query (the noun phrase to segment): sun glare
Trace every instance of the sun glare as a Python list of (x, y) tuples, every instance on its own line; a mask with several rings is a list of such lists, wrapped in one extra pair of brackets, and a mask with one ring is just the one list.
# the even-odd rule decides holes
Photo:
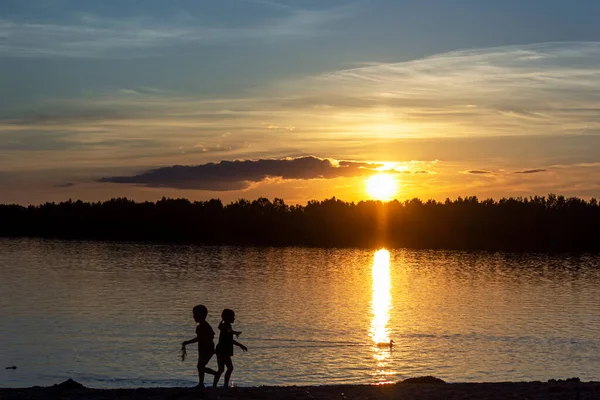
[(368, 193), (373, 199), (378, 200), (384, 200), (382, 201), (390, 200), (396, 195), (397, 191), (397, 183), (395, 179), (392, 175), (384, 173), (380, 173), (372, 176), (367, 179), (366, 184), (366, 188)]
[(384, 249), (380, 249), (375, 254), (372, 268), (373, 288), (372, 308), (373, 316), (371, 327), (371, 334), (372, 338), (375, 343), (382, 343), (389, 342), (388, 330), (387, 325), (390, 319), (391, 297), (390, 254), (388, 250)]
[(389, 369), (388, 363), (391, 356), (391, 350), (388, 324), (390, 320), (390, 312), (392, 308), (390, 263), (390, 252), (385, 249), (381, 249), (375, 252), (372, 268), (372, 288), (373, 292), (372, 305), (371, 337), (373, 341), (373, 356), (377, 363), (377, 366), (372, 373), (377, 379), (379, 384), (390, 383), (389, 377), (394, 375), (395, 371)]

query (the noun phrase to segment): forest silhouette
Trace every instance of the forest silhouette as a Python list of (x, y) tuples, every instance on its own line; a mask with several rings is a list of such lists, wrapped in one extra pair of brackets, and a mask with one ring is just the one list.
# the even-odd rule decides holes
[(375, 201), (345, 202), (335, 198), (319, 201), (313, 200), (304, 205), (288, 205), (281, 199), (259, 198), (253, 201), (241, 199), (226, 205), (217, 199), (192, 202), (185, 199), (163, 199), (156, 202), (136, 202), (123, 197), (92, 203), (72, 200), (26, 207), (18, 205), (0, 205), (0, 236), (122, 241), (145, 241), (226, 245), (271, 246), (364, 247), (414, 248), (508, 251), (571, 252), (600, 252), (600, 206), (596, 199), (587, 200), (550, 194), (543, 196), (479, 200), (476, 196), (442, 202), (413, 200), (384, 202)]

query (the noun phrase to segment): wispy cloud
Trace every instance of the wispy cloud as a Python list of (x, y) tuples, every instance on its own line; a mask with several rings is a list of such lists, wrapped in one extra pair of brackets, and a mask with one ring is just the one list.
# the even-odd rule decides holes
[[(330, 10), (299, 10), (279, 5), (283, 12), (277, 17), (257, 19), (253, 25), (243, 26), (229, 26), (209, 25), (189, 17), (183, 18), (179, 16), (172, 17), (166, 16), (160, 19), (148, 17), (121, 19), (108, 18), (91, 15), (85, 15), (69, 22), (36, 22), (4, 19), (0, 18), (0, 55), (18, 57), (74, 57), (78, 58), (137, 57), (158, 56), (157, 50), (180, 44), (220, 44), (237, 43), (241, 41), (264, 40), (272, 41), (293, 37), (308, 37), (319, 33), (333, 21), (347, 17), (349, 13), (348, 9)], [(277, 3), (265, 2), (276, 7)]]
[[(600, 79), (600, 43), (595, 42), (581, 43), (551, 43), (453, 52), (408, 62), (371, 64), (363, 67), (334, 72), (306, 80), (296, 86), (300, 93), (311, 93), (303, 98), (296, 96), (295, 104), (322, 108), (331, 115), (345, 118), (347, 122), (361, 123), (376, 131), (404, 136), (449, 136), (600, 133), (600, 93), (597, 89), (597, 83)], [(290, 82), (288, 90), (295, 86)]]
[(528, 169), (530, 170), (519, 171), (513, 172), (516, 174), (533, 174), (542, 172), (546, 172), (548, 170), (544, 169)]
[(78, 132), (74, 130), (24, 130), (4, 131), (0, 128), (0, 151), (9, 151), (22, 157), (23, 153), (38, 152), (58, 152), (72, 150), (84, 151), (95, 150), (119, 149), (120, 151), (142, 147), (147, 149), (155, 147), (160, 147), (161, 143), (153, 139), (148, 138), (120, 137), (111, 137), (103, 132)]
[(269, 7), (274, 8), (281, 10), (289, 10), (294, 9), (289, 5), (278, 2), (267, 0), (238, 0), (239, 2), (250, 3)]
[[(416, 166), (402, 176), (403, 193), (435, 197), (442, 193), (492, 195), (503, 191), (512, 194), (536, 194), (563, 189), (565, 193), (591, 193), (597, 186), (599, 168), (582, 165), (599, 162), (600, 130), (600, 43), (553, 43), (455, 52), (403, 63), (375, 64), (277, 84), (244, 97), (204, 98), (153, 89), (125, 88), (84, 98), (33, 104), (18, 114), (0, 109), (0, 169), (30, 168), (31, 161), (23, 156), (26, 151), (36, 152), (36, 161), (40, 166), (79, 165), (121, 167), (130, 171), (142, 161), (146, 166), (203, 165), (221, 160), (246, 159), (258, 160), (317, 155), (339, 160), (376, 161), (442, 160), (441, 164)], [(268, 174), (246, 179), (224, 178), (227, 187), (248, 188)], [(115, 172), (124, 182), (150, 185), (154, 183)], [(189, 187), (217, 187), (217, 183), (200, 182)]]
[(56, 184), (55, 187), (60, 188), (67, 188), (75, 186), (75, 184), (71, 182), (67, 182), (67, 183)]
[(174, 26), (151, 27), (151, 21), (140, 18), (136, 19), (123, 20), (107, 19), (85, 16), (76, 23), (65, 24), (48, 22), (44, 23), (37, 23), (0, 19), (0, 36), (5, 38), (4, 42), (0, 47), (0, 54), (12, 56), (30, 57), (41, 56), (94, 57), (104, 57), (110, 55), (124, 55), (123, 51), (141, 49), (163, 45), (173, 41), (186, 41), (192, 29)]
[(64, 101), (62, 115), (103, 116), (128, 114), (130, 118), (161, 119), (168, 124), (222, 125), (229, 129), (252, 126), (274, 130), (289, 130), (289, 137), (333, 137), (324, 133), (335, 133), (337, 137), (417, 138), (600, 134), (600, 91), (596, 90), (600, 77), (600, 43), (557, 43), (455, 52), (408, 62), (377, 64), (281, 83), (246, 98), (220, 98), (203, 100), (188, 96), (148, 92), (130, 93), (123, 91), (92, 99), (76, 99), (69, 104)]

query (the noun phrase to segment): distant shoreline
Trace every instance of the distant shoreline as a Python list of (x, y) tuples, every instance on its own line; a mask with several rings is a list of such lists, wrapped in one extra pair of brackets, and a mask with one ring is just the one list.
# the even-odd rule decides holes
[[(551, 381), (543, 383), (538, 382), (470, 383), (403, 383), (383, 385), (342, 385), (320, 386), (274, 386), (222, 388), (215, 389), (207, 388), (204, 397), (208, 399), (273, 399), (277, 400), (298, 399), (416, 399), (427, 400), (451, 398), (455, 400), (466, 399), (497, 400), (511, 398), (544, 399), (576, 399), (583, 400), (600, 398), (600, 382), (581, 382)], [(51, 398), (92, 400), (99, 399), (129, 399), (134, 400), (151, 398), (194, 399), (200, 398), (196, 388), (150, 388), (128, 389), (96, 389), (86, 388), (73, 381), (68, 381), (52, 387), (39, 387), (15, 389), (9, 388), (0, 388), (0, 398), (13, 399), (42, 399)]]
[(414, 199), (403, 202), (395, 201), (384, 203), (377, 201), (349, 203), (334, 198), (308, 202), (306, 206), (288, 205), (281, 199), (260, 198), (252, 201), (242, 199), (224, 206), (219, 199), (195, 202), (184, 199), (163, 199), (159, 201), (139, 203), (123, 197), (95, 203), (72, 201), (25, 207), (17, 205), (0, 205), (0, 237), (35, 237), (51, 239), (245, 246), (261, 247), (382, 248), (434, 249), (472, 251), (559, 253), (600, 253), (600, 204), (595, 198), (589, 201), (550, 194), (546, 197), (517, 198), (480, 200), (474, 196), (439, 202)]

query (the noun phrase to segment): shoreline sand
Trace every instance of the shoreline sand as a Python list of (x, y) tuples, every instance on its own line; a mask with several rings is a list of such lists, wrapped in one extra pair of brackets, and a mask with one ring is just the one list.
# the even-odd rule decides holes
[[(512, 399), (573, 399), (582, 400), (600, 399), (600, 382), (557, 381), (553, 380), (547, 382), (466, 383), (413, 383), (413, 381), (384, 385), (285, 386), (238, 387), (227, 389), (206, 389), (204, 395), (205, 399), (273, 399), (277, 400), (292, 399), (312, 400), (317, 399), (337, 399), (341, 400), (356, 399), (364, 400), (375, 399), (432, 400), (452, 399), (456, 400), (467, 399), (497, 400)], [(199, 390), (194, 388), (150, 388), (128, 389), (98, 389), (86, 388), (76, 382), (70, 380), (50, 387), (15, 388), (0, 388), (0, 399), (75, 399), (94, 400), (117, 399), (197, 399), (201, 396)]]

